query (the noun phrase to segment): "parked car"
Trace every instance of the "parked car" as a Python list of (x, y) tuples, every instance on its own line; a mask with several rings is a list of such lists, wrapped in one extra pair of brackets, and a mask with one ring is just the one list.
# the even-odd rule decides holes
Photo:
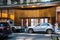
[(58, 28), (57, 33), (58, 34), (60, 34), (60, 28)]
[(30, 33), (37, 32), (41, 32), (39, 31), (45, 32), (49, 34), (53, 33), (54, 31), (53, 25), (49, 23), (40, 23), (34, 26), (30, 26), (26, 28), (26, 31)]
[(21, 26), (12, 26), (12, 31), (15, 32), (20, 32)]
[(12, 26), (12, 31), (15, 32), (24, 32), (25, 30), (24, 31), (25, 28), (21, 26)]
[(7, 22), (0, 22), (0, 37), (6, 37), (10, 35), (11, 34), (12, 34), (11, 28)]

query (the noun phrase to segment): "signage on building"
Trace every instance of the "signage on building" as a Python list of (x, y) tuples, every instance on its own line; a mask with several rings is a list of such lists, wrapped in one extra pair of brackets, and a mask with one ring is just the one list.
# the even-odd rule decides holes
[(56, 8), (57, 13), (59, 11), (60, 11), (60, 6)]

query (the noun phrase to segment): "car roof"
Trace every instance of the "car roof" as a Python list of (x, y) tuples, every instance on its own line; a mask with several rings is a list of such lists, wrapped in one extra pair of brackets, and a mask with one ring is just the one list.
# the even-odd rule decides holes
[(50, 23), (38, 23), (41, 24), (52, 24)]
[(40, 24), (48, 24), (53, 25), (50, 23), (37, 23)]

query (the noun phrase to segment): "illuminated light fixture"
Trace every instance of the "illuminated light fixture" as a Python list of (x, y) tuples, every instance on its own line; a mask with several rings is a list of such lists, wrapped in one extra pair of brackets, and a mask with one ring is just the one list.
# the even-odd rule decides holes
[(24, 8), (24, 6), (19, 6), (22, 8)]
[(37, 7), (33, 5), (32, 7)]

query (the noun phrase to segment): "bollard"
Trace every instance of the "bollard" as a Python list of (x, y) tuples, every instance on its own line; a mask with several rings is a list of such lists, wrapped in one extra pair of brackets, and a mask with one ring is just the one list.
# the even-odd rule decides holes
[(53, 38), (51, 33), (51, 40)]
[(53, 37), (51, 33), (50, 36), (51, 34), (51, 39), (53, 40)]
[(58, 40), (58, 38), (52, 36), (52, 33), (51, 35), (51, 39), (54, 40)]
[(58, 36), (54, 37), (53, 36), (52, 40), (59, 40)]

